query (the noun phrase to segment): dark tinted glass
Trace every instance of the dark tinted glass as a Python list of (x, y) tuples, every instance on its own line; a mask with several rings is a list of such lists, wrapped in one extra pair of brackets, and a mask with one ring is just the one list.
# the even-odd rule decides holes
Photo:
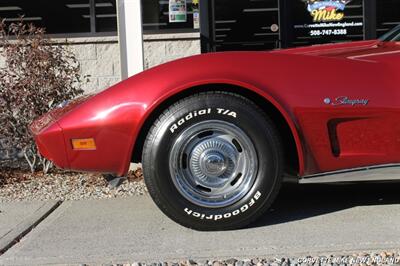
[(380, 36), (386, 33), (392, 29), (396, 26), (400, 24), (400, 0), (378, 0), (377, 3), (377, 36)]
[(193, 10), (199, 7), (198, 5), (194, 5), (192, 0), (186, 0), (186, 9), (187, 11), (186, 22), (170, 22), (169, 13), (169, 0), (142, 0), (142, 7), (143, 29), (145, 33), (154, 31), (159, 32), (190, 31), (195, 31), (194, 27), (193, 16)]
[(400, 25), (399, 25), (392, 30), (388, 32), (382, 36), (381, 35), (380, 40), (385, 41), (400, 41)]
[(5, 18), (7, 22), (11, 22), (18, 21), (19, 16), (24, 15), (24, 21), (31, 22), (36, 25), (46, 28), (46, 32), (50, 34), (63, 33), (79, 33), (90, 32), (90, 16), (89, 0), (0, 0), (0, 17)]
[(96, 0), (95, 8), (96, 18), (96, 31), (99, 32), (112, 32), (117, 31), (117, 22), (116, 1), (114, 0)]
[(225, 0), (215, 0), (214, 43), (215, 51), (240, 50), (262, 50), (273, 49), (277, 47), (280, 33), (279, 20), (279, 7), (278, 0), (243, 0), (239, 1)]
[[(116, 0), (27, 0), (0, 0), (0, 18), (5, 18), (7, 23), (18, 21), (20, 16), (24, 16), (23, 20), (32, 23), (37, 26), (44, 27), (47, 34), (82, 34), (93, 35), (99, 32), (117, 32), (117, 23)], [(91, 20), (95, 21), (95, 27), (91, 28)], [(91, 12), (91, 6), (94, 6), (95, 12)]]
[[(334, 0), (330, 1), (318, 0), (291, 0), (293, 4), (291, 8), (291, 18), (293, 22), (292, 37), (291, 46), (300, 46), (314, 44), (318, 44), (358, 40), (362, 40), (364, 36), (363, 17), (363, 0)], [(380, 3), (381, 0), (376, 1)]]

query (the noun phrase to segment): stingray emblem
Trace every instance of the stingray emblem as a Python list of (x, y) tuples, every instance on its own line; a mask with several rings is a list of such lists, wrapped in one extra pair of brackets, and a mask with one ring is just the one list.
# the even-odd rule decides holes
[(306, 0), (307, 8), (313, 18), (313, 22), (320, 22), (341, 21), (344, 17), (344, 11), (347, 4), (353, 0)]
[(349, 105), (352, 106), (358, 106), (356, 105), (366, 106), (369, 104), (369, 100), (367, 99), (352, 99), (346, 96), (341, 96), (331, 100), (330, 98), (326, 98), (325, 97), (324, 102), (326, 105), (339, 106)]

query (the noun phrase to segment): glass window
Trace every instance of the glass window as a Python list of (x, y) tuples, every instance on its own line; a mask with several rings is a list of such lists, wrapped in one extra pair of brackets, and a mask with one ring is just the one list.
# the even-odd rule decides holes
[(96, 32), (116, 32), (117, 30), (117, 22), (116, 1), (114, 0), (96, 0), (95, 8), (96, 24)]
[(279, 0), (238, 1), (226, 0), (215, 0), (214, 41), (216, 51), (239, 50), (260, 50), (273, 49), (279, 46), (280, 27), (279, 24)]
[[(183, 5), (182, 13), (186, 13), (186, 15), (180, 17), (170, 14), (170, 0), (142, 0), (142, 7), (143, 27), (144, 33), (150, 33), (155, 32), (159, 33), (166, 32), (189, 32), (198, 31), (198, 26), (196, 22), (193, 18), (193, 14), (198, 11), (198, 0), (179, 0), (171, 1), (172, 4), (174, 1), (176, 6)], [(186, 12), (183, 10), (186, 9)]]
[(396, 42), (400, 41), (400, 25), (399, 25), (392, 30), (388, 32), (382, 36), (381, 35), (380, 40), (389, 42), (392, 41), (396, 41)]
[(340, 42), (358, 40), (364, 39), (364, 31), (363, 0), (334, 0), (330, 1), (320, 0), (293, 0), (293, 4), (291, 11), (293, 22), (293, 27), (292, 46), (298, 46), (336, 42)]
[(377, 15), (377, 36), (380, 36), (386, 33), (395, 27), (400, 24), (400, 13), (399, 9), (400, 5), (400, 0), (378, 0), (377, 3), (377, 9), (376, 7)]
[[(0, 0), (0, 18), (4, 18), (9, 23), (19, 21), (19, 17), (22, 16), (24, 21), (32, 23), (37, 26), (44, 27), (47, 34), (72, 34), (95, 35), (101, 32), (113, 32), (116, 34), (117, 29), (116, 6), (116, 0)], [(94, 5), (94, 10), (91, 9)]]

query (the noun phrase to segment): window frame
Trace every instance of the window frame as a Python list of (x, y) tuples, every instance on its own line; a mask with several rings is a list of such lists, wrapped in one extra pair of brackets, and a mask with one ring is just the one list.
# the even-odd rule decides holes
[[(155, 29), (145, 30), (143, 23), (143, 15), (142, 17), (142, 29), (143, 35), (152, 35), (161, 34), (159, 35), (165, 34), (169, 34), (196, 33), (200, 33), (200, 29), (188, 28), (179, 28), (159, 29)], [(143, 6), (141, 3), (142, 9), (142, 14), (143, 12)], [(142, 2), (144, 0), (139, 0)]]
[[(96, 22), (96, 0), (88, 0), (89, 2), (90, 25), (90, 32), (70, 33), (45, 33), (45, 36), (49, 38), (55, 38), (53, 39), (62, 38), (81, 38), (88, 37), (86, 38), (95, 37), (111, 37), (118, 36), (118, 28), (116, 31), (96, 32), (97, 27)], [(116, 0), (115, 5), (116, 11), (116, 15), (118, 14), (117, 5), (117, 0)]]

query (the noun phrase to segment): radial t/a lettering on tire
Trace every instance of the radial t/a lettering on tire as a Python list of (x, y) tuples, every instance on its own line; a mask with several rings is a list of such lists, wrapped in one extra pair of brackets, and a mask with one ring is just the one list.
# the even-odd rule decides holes
[(145, 142), (142, 161), (145, 180), (150, 194), (157, 205), (168, 217), (185, 226), (199, 230), (225, 230), (243, 227), (256, 219), (270, 206), (280, 188), (283, 162), (281, 141), (274, 125), (265, 113), (251, 101), (237, 94), (218, 92), (208, 92), (194, 95), (177, 102), (162, 114), (152, 127)]

